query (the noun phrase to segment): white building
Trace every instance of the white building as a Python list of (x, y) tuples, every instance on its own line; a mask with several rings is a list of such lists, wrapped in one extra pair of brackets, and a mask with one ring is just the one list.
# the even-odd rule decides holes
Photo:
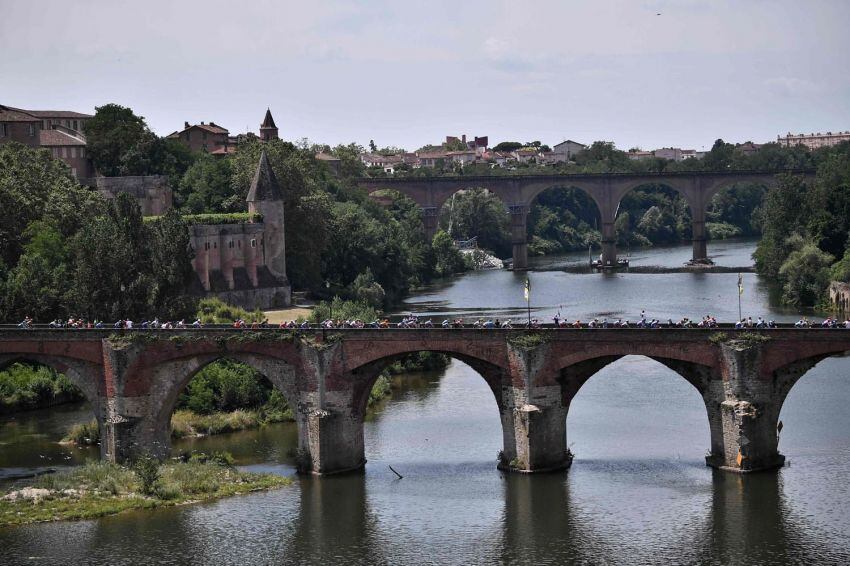
[(785, 137), (777, 136), (777, 143), (782, 147), (792, 147), (800, 145), (813, 149), (817, 149), (823, 147), (830, 147), (845, 141), (850, 141), (850, 131), (836, 133), (828, 132), (824, 134), (819, 133), (801, 134), (794, 135), (789, 132)]

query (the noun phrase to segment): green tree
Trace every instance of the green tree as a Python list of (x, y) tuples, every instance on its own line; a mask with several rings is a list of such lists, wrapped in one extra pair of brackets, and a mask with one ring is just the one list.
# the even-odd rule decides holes
[(111, 320), (122, 318), (138, 319), (157, 315), (173, 317), (190, 316), (195, 310), (194, 302), (188, 295), (194, 276), (190, 265), (191, 253), (188, 249), (188, 232), (185, 225), (173, 211), (157, 222), (145, 224), (136, 200), (123, 192), (110, 202), (104, 213), (91, 220), (76, 235), (71, 245), (75, 261), (71, 302), (78, 315)]
[(783, 301), (788, 304), (796, 306), (813, 306), (823, 297), (830, 280), (830, 266), (834, 259), (831, 255), (820, 250), (814, 242), (804, 240), (798, 236), (789, 238), (788, 246), (793, 250), (780, 267), (779, 274), (783, 282)]
[(244, 209), (244, 202), (241, 194), (236, 193), (231, 182), (232, 170), (230, 160), (226, 158), (222, 159), (205, 154), (197, 159), (187, 170), (178, 183), (175, 198), (177, 206), (183, 211), (190, 214), (207, 213), (236, 212)]
[(151, 134), (143, 117), (135, 115), (131, 109), (111, 103), (96, 108), (94, 117), (87, 121), (84, 126), (87, 142), (87, 152), (98, 172), (106, 176), (116, 176), (124, 174), (125, 168), (125, 155), (137, 149), (140, 144), (149, 142)]
[(34, 150), (17, 143), (0, 144), (0, 262), (10, 267), (14, 266), (22, 252), (26, 239), (25, 232), (30, 223), (37, 220), (47, 221), (58, 230), (62, 237), (69, 237), (86, 221), (101, 199), (95, 192), (79, 186), (71, 176), (68, 168), (62, 161), (52, 158), (47, 150)]
[(780, 268), (790, 253), (789, 238), (792, 234), (805, 232), (804, 223), (808, 215), (806, 187), (799, 177), (782, 176), (777, 186), (767, 191), (759, 215), (762, 236), (753, 255), (759, 273), (773, 277), (778, 277)]
[(501, 142), (494, 147), (493, 146), (493, 151), (502, 152), (511, 152), (521, 148), (523, 144), (519, 142), (513, 142), (507, 141), (505, 142)]
[(443, 230), (439, 230), (435, 235), (432, 241), (432, 246), (434, 258), (434, 272), (437, 277), (443, 277), (459, 273), (467, 269), (463, 256), (455, 245), (450, 235)]
[(469, 239), (476, 236), (479, 247), (492, 251), (500, 257), (507, 257), (511, 255), (510, 224), (509, 216), (506, 212), (504, 203), (495, 195), (484, 189), (476, 188), (456, 193), (453, 198), (442, 207), (440, 224), (442, 228), (458, 239)]

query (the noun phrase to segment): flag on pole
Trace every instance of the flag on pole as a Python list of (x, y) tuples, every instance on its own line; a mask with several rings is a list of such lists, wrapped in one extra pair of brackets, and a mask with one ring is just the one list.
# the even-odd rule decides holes
[(524, 286), (524, 297), (527, 302), (529, 301), (530, 295), (530, 279), (526, 278)]
[(743, 285), (743, 281), (742, 274), (738, 273), (738, 286), (739, 296), (742, 295), (744, 290)]

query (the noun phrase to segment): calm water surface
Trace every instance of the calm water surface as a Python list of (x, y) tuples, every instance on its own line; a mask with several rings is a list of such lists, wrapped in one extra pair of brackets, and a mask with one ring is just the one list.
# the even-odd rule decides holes
[[(792, 389), (782, 413), (784, 427), (779, 447), (791, 463), (779, 472), (742, 477), (717, 473), (703, 465), (710, 436), (704, 406), (696, 390), (670, 370), (647, 358), (626, 357), (606, 367), (588, 382), (573, 401), (568, 418), (568, 441), (577, 458), (568, 473), (529, 477), (508, 476), (495, 470), (495, 458), (502, 441), (496, 402), (481, 376), (456, 360), (445, 371), (401, 376), (393, 395), (366, 424), (366, 473), (319, 479), (299, 479), (291, 488), (176, 509), (128, 513), (99, 520), (0, 529), (0, 563), (195, 564), (495, 564), (850, 564), (850, 358), (832, 358), (820, 363)], [(558, 268), (583, 256), (541, 260), (530, 275), (537, 316), (549, 317), (560, 309), (568, 317), (621, 316), (636, 319), (641, 309), (660, 318), (713, 314), (725, 320), (737, 316), (736, 275), (583, 275), (562, 273)], [(523, 274), (481, 271), (442, 284), (413, 297), (404, 308), (434, 316), (521, 316)], [(35, 412), (1, 424), (0, 465), (5, 469), (76, 464), (96, 454), (54, 444), (70, 423), (89, 418), (84, 408)], [(292, 474), (292, 463), (285, 454), (297, 442), (293, 425), (274, 425), (260, 430), (178, 444), (175, 449), (230, 450), (246, 468)], [(744, 313), (789, 320), (797, 314), (770, 307), (768, 286), (754, 275), (745, 275)], [(677, 265), (688, 258), (688, 247), (633, 253), (632, 262)], [(711, 245), (718, 264), (747, 265), (751, 242)], [(406, 477), (400, 481), (387, 469), (390, 464)]]

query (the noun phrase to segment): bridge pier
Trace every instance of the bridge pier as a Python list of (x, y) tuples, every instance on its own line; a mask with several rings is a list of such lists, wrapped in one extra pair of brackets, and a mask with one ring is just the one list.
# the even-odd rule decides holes
[(421, 207), (425, 239), (428, 244), (431, 243), (438, 230), (439, 220), (439, 207)]
[(603, 266), (616, 266), (617, 262), (616, 239), (616, 233), (613, 219), (607, 222), (603, 219), (602, 228), (602, 262)]
[(551, 349), (549, 344), (542, 343), (530, 349), (508, 343), (509, 363), (507, 378), (511, 381), (502, 387), (500, 408), (504, 442), (499, 464), (499, 468), (507, 471), (523, 473), (534, 473), (564, 470), (571, 465), (572, 459), (566, 447), (566, 425), (567, 407), (563, 402), (562, 389), (555, 376), (547, 367), (546, 363)]
[(765, 379), (761, 374), (762, 355), (760, 346), (739, 341), (731, 341), (721, 345), (721, 368), (722, 380), (713, 380), (706, 395), (711, 433), (711, 454), (706, 457), (707, 465), (726, 471), (745, 473), (775, 469), (783, 466), (785, 457), (778, 452), (778, 439), (777, 424), (783, 398), (777, 394), (771, 379)]
[(709, 263), (707, 252), (707, 240), (705, 226), (704, 214), (698, 213), (692, 210), (694, 214), (692, 221), (692, 242), (693, 246), (692, 259), (692, 263)]
[(306, 448), (309, 452), (309, 462), (298, 462), (306, 466), (299, 471), (307, 471), (316, 475), (326, 475), (358, 470), (363, 468), (366, 462), (364, 446), (362, 417), (353, 411), (327, 410), (316, 409), (312, 411), (304, 418), (302, 426), (306, 429)]
[(528, 207), (523, 204), (516, 204), (508, 206), (511, 218), (512, 254), (512, 270), (526, 270), (528, 266), (527, 239), (527, 219)]
[(524, 404), (520, 406), (502, 408), (501, 417), (505, 442), (499, 468), (507, 471), (523, 473), (534, 473), (564, 470), (570, 466), (572, 460), (567, 456), (566, 437), (566, 408), (558, 406), (547, 406)]

